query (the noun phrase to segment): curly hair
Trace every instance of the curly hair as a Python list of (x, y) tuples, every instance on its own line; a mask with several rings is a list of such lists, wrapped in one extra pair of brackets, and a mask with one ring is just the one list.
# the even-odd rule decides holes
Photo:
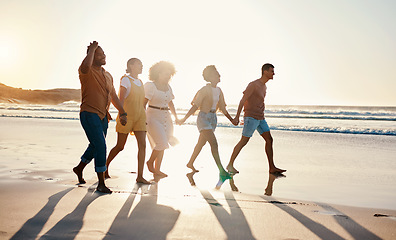
[(169, 62), (165, 61), (160, 61), (151, 66), (151, 67), (149, 70), (149, 79), (154, 82), (158, 80), (159, 76), (160, 73), (166, 70), (168, 70), (171, 72), (171, 76), (173, 76), (176, 72), (176, 70), (173, 64)]
[(210, 82), (209, 78), (210, 74), (214, 72), (218, 72), (215, 66), (213, 65), (209, 65), (208, 67), (207, 65), (203, 71), (202, 75), (205, 81)]

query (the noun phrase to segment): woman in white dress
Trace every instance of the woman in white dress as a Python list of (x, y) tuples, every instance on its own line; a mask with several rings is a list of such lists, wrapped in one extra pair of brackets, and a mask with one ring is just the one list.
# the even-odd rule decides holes
[(174, 96), (171, 88), (169, 82), (176, 71), (174, 65), (165, 61), (160, 61), (152, 66), (149, 71), (149, 79), (153, 82), (148, 82), (144, 85), (145, 93), (145, 100), (148, 105), (146, 112), (147, 120), (147, 133), (150, 144), (152, 148), (152, 153), (149, 160), (147, 161), (147, 165), (150, 172), (154, 173), (154, 177), (166, 177), (167, 175), (159, 170), (160, 169), (165, 149), (169, 148), (169, 145), (174, 145), (177, 143), (177, 139), (173, 135), (173, 125), (171, 116), (171, 112), (178, 121), (175, 108), (173, 102)]

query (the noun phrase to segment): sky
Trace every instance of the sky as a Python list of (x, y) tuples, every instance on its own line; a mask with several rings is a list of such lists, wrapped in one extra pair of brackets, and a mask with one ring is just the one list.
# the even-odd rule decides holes
[(369, 106), (396, 106), (396, 0), (334, 0), (330, 1), (302, 0), (281, 0), (277, 1), (261, 0), (148, 0), (142, 1), (92, 0), (0, 0), (0, 82), (13, 87), (29, 89), (80, 88), (77, 69), (86, 55), (86, 48), (93, 40), (97, 41), (107, 55), (107, 64), (103, 67), (113, 75), (115, 90), (119, 90), (119, 80), (125, 73), (128, 58), (136, 57), (142, 60), (144, 68), (140, 77), (144, 82), (148, 81), (148, 72), (151, 65), (162, 60), (170, 61), (175, 65), (177, 72), (170, 83), (174, 93), (176, 107), (184, 107), (189, 105), (196, 91), (205, 84), (201, 74), (206, 65), (215, 65), (221, 74), (221, 81), (218, 86), (223, 90), (227, 105), (238, 104), (246, 85), (261, 76), (261, 66), (267, 62), (275, 65), (275, 76), (267, 85), (266, 105), (346, 105)]

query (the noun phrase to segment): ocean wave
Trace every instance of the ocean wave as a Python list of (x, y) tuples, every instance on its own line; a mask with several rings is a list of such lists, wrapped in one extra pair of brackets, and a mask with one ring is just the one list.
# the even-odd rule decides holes
[[(332, 109), (314, 110), (294, 109), (289, 109), (288, 110), (286, 106), (285, 109), (281, 108), (271, 109), (265, 109), (265, 117), (268, 118), (306, 119), (325, 119), (348, 120), (359, 120), (382, 121), (396, 121), (396, 108), (394, 107), (377, 108), (373, 107), (372, 108), (362, 107), (358, 110), (344, 110)], [(237, 110), (236, 108), (228, 108), (227, 110), (232, 116), (236, 114)], [(187, 113), (188, 110), (182, 109), (178, 109), (178, 114), (182, 115), (183, 114)], [(243, 112), (242, 115), (243, 118)]]
[[(381, 135), (396, 136), (396, 130), (382, 129), (357, 128), (334, 127), (318, 126), (313, 127), (303, 126), (297, 126), (277, 125), (271, 125), (270, 128), (271, 130), (286, 131), (312, 132), (325, 133), (330, 133), (353, 134), (360, 134), (377, 135)], [(234, 126), (230, 123), (218, 123), (217, 127), (232, 128), (243, 128), (243, 125)], [(193, 122), (188, 122), (187, 125), (197, 125)]]
[[(320, 109), (298, 109), (298, 106), (291, 108), (288, 105), (283, 107), (271, 108), (265, 110), (265, 114), (266, 118), (309, 119), (326, 119), (349, 120), (358, 120), (381, 121), (396, 121), (396, 107), (390, 107), (378, 108), (372, 107), (371, 108), (365, 107), (356, 107), (350, 110), (325, 107), (316, 107)], [(80, 102), (69, 101), (56, 105), (45, 105), (23, 104), (0, 104), (0, 110), (18, 111), (39, 112), (71, 113), (80, 111)], [(188, 112), (188, 109), (179, 108), (177, 109), (178, 115), (183, 116)], [(229, 108), (228, 111), (231, 115), (235, 115), (237, 109), (233, 108)], [(110, 113), (115, 114), (119, 112), (112, 106), (110, 109)]]
[(396, 112), (392, 111), (370, 111), (372, 112), (366, 111), (347, 111), (343, 110), (337, 111), (332, 111), (328, 110), (322, 111), (311, 110), (313, 111), (303, 110), (267, 110), (266, 108), (265, 113), (268, 114), (272, 114), (293, 115), (305, 115), (320, 116), (324, 115), (331, 116), (372, 116), (386, 117), (384, 116), (392, 117), (396, 117)]
[(396, 116), (391, 116), (385, 117), (385, 115), (381, 116), (344, 116), (336, 115), (332, 116), (326, 115), (321, 115), (317, 116), (313, 115), (284, 115), (270, 114), (266, 114), (265, 117), (268, 118), (280, 118), (309, 119), (324, 119), (345, 120), (360, 120), (381, 121), (396, 121)]
[[(271, 106), (266, 109), (265, 114), (272, 130), (287, 131), (315, 132), (332, 133), (359, 134), (386, 135), (396, 136), (396, 107), (355, 107), (299, 106)], [(79, 120), (80, 107), (78, 102), (70, 101), (58, 105), (28, 104), (8, 104), (0, 103), (0, 117), (33, 118), (71, 120)], [(243, 126), (233, 126), (223, 114), (218, 113), (218, 127), (229, 128), (240, 128)], [(188, 109), (180, 108), (177, 111), (180, 119), (188, 112)], [(118, 112), (113, 106), (109, 110), (114, 119)], [(196, 115), (189, 118), (188, 124), (195, 125), (195, 121)], [(231, 107), (228, 110), (232, 116), (237, 112), (235, 108)]]
[[(318, 127), (298, 126), (276, 125), (273, 125), (269, 127), (271, 130), (288, 131), (310, 132), (327, 133), (357, 134), (381, 135), (396, 136), (396, 130), (384, 129), (355, 128), (335, 127), (330, 127), (322, 126)], [(20, 115), (9, 115), (1, 114), (0, 117), (5, 117), (26, 118), (33, 119), (31, 118), (46, 119), (73, 120), (79, 120), (79, 117), (72, 117), (50, 116), (42, 116)], [(234, 126), (230, 123), (218, 123), (217, 127), (219, 128), (223, 127), (224, 128), (243, 128), (243, 125)], [(189, 122), (185, 125), (196, 125), (196, 122)]]
[(59, 106), (63, 106), (61, 105), (68, 106), (75, 106), (79, 107), (81, 103), (82, 102), (72, 101), (66, 101), (57, 105)]
[(377, 129), (373, 129), (363, 128), (362, 129), (356, 128), (345, 128), (339, 127), (341, 128), (321, 127), (306, 127), (292, 126), (294, 127), (288, 126), (273, 126), (275, 127), (270, 127), (271, 130), (297, 131), (304, 132), (311, 132), (326, 133), (330, 133), (351, 134), (358, 134), (377, 135), (381, 135), (396, 136), (396, 130)]
[(69, 117), (51, 116), (40, 116), (22, 115), (9, 115), (1, 114), (0, 117), (18, 118), (38, 119), (50, 119), (67, 120), (79, 120), (79, 118), (77, 117)]
[(72, 109), (65, 108), (61, 108), (49, 107), (52, 105), (50, 105), (47, 107), (45, 107), (41, 105), (37, 106), (28, 106), (30, 107), (22, 106), (10, 106), (8, 107), (0, 106), (0, 110), (20, 111), (39, 112), (46, 112), (44, 111), (51, 112), (78, 112), (81, 110), (78, 108), (70, 108)]

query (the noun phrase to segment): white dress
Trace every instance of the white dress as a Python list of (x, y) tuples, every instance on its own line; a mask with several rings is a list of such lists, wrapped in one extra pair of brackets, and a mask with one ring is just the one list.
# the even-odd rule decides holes
[(168, 108), (169, 102), (173, 100), (174, 96), (171, 88), (168, 84), (168, 90), (164, 91), (158, 90), (153, 82), (147, 82), (144, 86), (145, 92), (145, 96), (148, 100), (147, 111), (146, 109), (147, 123), (147, 135), (152, 149), (160, 151), (169, 148), (169, 144), (173, 146), (178, 143), (177, 139), (173, 135), (173, 124), (170, 112), (169, 110), (163, 110), (150, 107), (151, 106), (162, 108)]

